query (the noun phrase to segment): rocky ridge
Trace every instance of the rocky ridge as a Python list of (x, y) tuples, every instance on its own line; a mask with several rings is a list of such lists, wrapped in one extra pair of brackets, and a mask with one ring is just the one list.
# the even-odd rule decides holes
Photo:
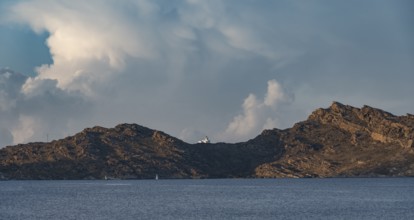
[(267, 138), (278, 138), (284, 145), (286, 152), (280, 159), (260, 166), (256, 169), (256, 176), (275, 177), (322, 177), (345, 176), (414, 176), (414, 117), (409, 114), (405, 116), (396, 116), (382, 110), (366, 106), (361, 109), (335, 102), (329, 108), (316, 110), (305, 121), (295, 124), (293, 128), (282, 131), (276, 129), (263, 132)]
[(162, 132), (134, 124), (121, 124), (113, 128), (94, 127), (86, 129), (76, 135), (48, 143), (33, 143), (6, 147), (0, 150), (0, 179), (102, 179), (106, 177), (124, 179), (143, 179), (152, 178), (157, 174), (162, 178), (229, 178), (233, 177), (244, 178), (307, 177), (353, 177), (414, 176), (414, 115), (399, 116), (368, 106), (358, 108), (335, 102), (328, 108), (315, 110), (305, 121), (297, 123), (291, 128), (283, 130), (277, 129), (265, 130), (257, 137), (246, 142), (231, 144), (225, 143), (203, 144), (189, 144)]

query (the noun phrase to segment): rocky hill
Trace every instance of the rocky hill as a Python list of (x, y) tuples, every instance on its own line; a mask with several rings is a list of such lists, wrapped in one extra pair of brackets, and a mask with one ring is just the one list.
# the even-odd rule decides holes
[(270, 163), (263, 164), (256, 168), (255, 175), (262, 177), (320, 177), (351, 176), (414, 176), (414, 116), (409, 114), (405, 116), (395, 116), (387, 112), (367, 106), (360, 109), (335, 102), (327, 109), (318, 109), (309, 116), (307, 120), (296, 124), (291, 128), (283, 131), (275, 129), (265, 131), (257, 138), (272, 139), (277, 138), (283, 143), (285, 152), (281, 158)]
[(0, 150), (0, 179), (100, 179), (109, 178), (132, 179), (153, 178), (157, 174), (162, 178), (216, 178), (249, 177), (267, 178), (282, 177), (349, 177), (362, 176), (366, 177), (389, 176), (414, 176), (414, 116), (409, 114), (405, 116), (396, 116), (384, 111), (367, 106), (357, 108), (334, 102), (329, 108), (315, 110), (307, 120), (296, 124), (291, 128), (283, 130), (276, 129), (263, 131), (259, 136), (246, 142), (231, 144), (224, 143), (206, 144), (189, 144), (161, 132), (133, 124), (122, 124), (110, 129), (101, 127), (88, 128), (76, 135), (48, 143), (33, 143), (7, 147)]

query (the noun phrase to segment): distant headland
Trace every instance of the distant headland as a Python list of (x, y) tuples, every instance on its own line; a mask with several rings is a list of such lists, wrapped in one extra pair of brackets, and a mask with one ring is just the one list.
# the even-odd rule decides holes
[(203, 143), (189, 144), (160, 131), (154, 130), (135, 124), (121, 124), (113, 128), (94, 127), (85, 129), (81, 132), (63, 139), (45, 143), (32, 143), (6, 147), (0, 150), (0, 180), (49, 179), (152, 179), (156, 176), (163, 178), (267, 178), (292, 177), (296, 178), (309, 177), (393, 177), (414, 176), (414, 116), (410, 114), (403, 116), (396, 116), (385, 111), (367, 106), (359, 108), (334, 102), (329, 108), (316, 110), (304, 121), (295, 124), (292, 128), (281, 130), (277, 129), (265, 130), (258, 136), (246, 142), (234, 143)]

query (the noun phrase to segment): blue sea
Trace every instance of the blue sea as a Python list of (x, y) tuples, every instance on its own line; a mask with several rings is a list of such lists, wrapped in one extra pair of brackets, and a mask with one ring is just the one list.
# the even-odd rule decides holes
[(0, 181), (0, 219), (135, 219), (414, 219), (414, 178), (333, 178), (331, 179), (214, 179), (192, 180), (116, 180), (104, 181), (98, 180), (90, 181)]

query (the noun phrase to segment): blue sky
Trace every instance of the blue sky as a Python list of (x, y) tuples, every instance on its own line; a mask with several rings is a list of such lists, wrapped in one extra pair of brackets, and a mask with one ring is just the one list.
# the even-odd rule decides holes
[[(43, 64), (52, 62), (48, 47), (44, 44), (48, 36), (46, 32), (40, 34), (34, 33), (32, 29), (29, 26), (6, 22), (5, 16), (0, 16), (2, 21), (0, 24), (0, 40), (2, 47), (0, 54), (0, 68), (4, 68), (7, 67), (14, 70), (31, 76), (35, 75), (34, 68)], [(0, 13), (3, 15), (8, 12), (8, 8), (12, 6), (15, 1), (4, 0), (0, 2)]]
[(2, 44), (2, 51), (0, 54), (0, 59), (2, 67), (9, 67), (9, 68), (28, 75), (33, 76), (36, 74), (34, 68), (43, 64), (52, 63), (48, 47), (44, 44), (48, 34), (37, 34), (25, 27), (4, 27), (0, 27), (0, 41)]
[(129, 0), (123, 1), (99, 0), (83, 1), (62, 1), (29, 0), (25, 1), (1, 1), (0, 6), (0, 68), (10, 68), (0, 71), (0, 146), (31, 141), (44, 141), (47, 133), (54, 140), (95, 125), (111, 127), (122, 122), (135, 123), (161, 130), (190, 142), (194, 142), (208, 134), (213, 141), (242, 141), (252, 138), (268, 127), (286, 128), (307, 117), (314, 109), (329, 106), (333, 100), (356, 106), (368, 105), (384, 109), (398, 115), (414, 112), (413, 88), (414, 76), (414, 3), (408, 0), (384, 1), (378, 0), (356, 1), (220, 1), (179, 0), (171, 1)]

